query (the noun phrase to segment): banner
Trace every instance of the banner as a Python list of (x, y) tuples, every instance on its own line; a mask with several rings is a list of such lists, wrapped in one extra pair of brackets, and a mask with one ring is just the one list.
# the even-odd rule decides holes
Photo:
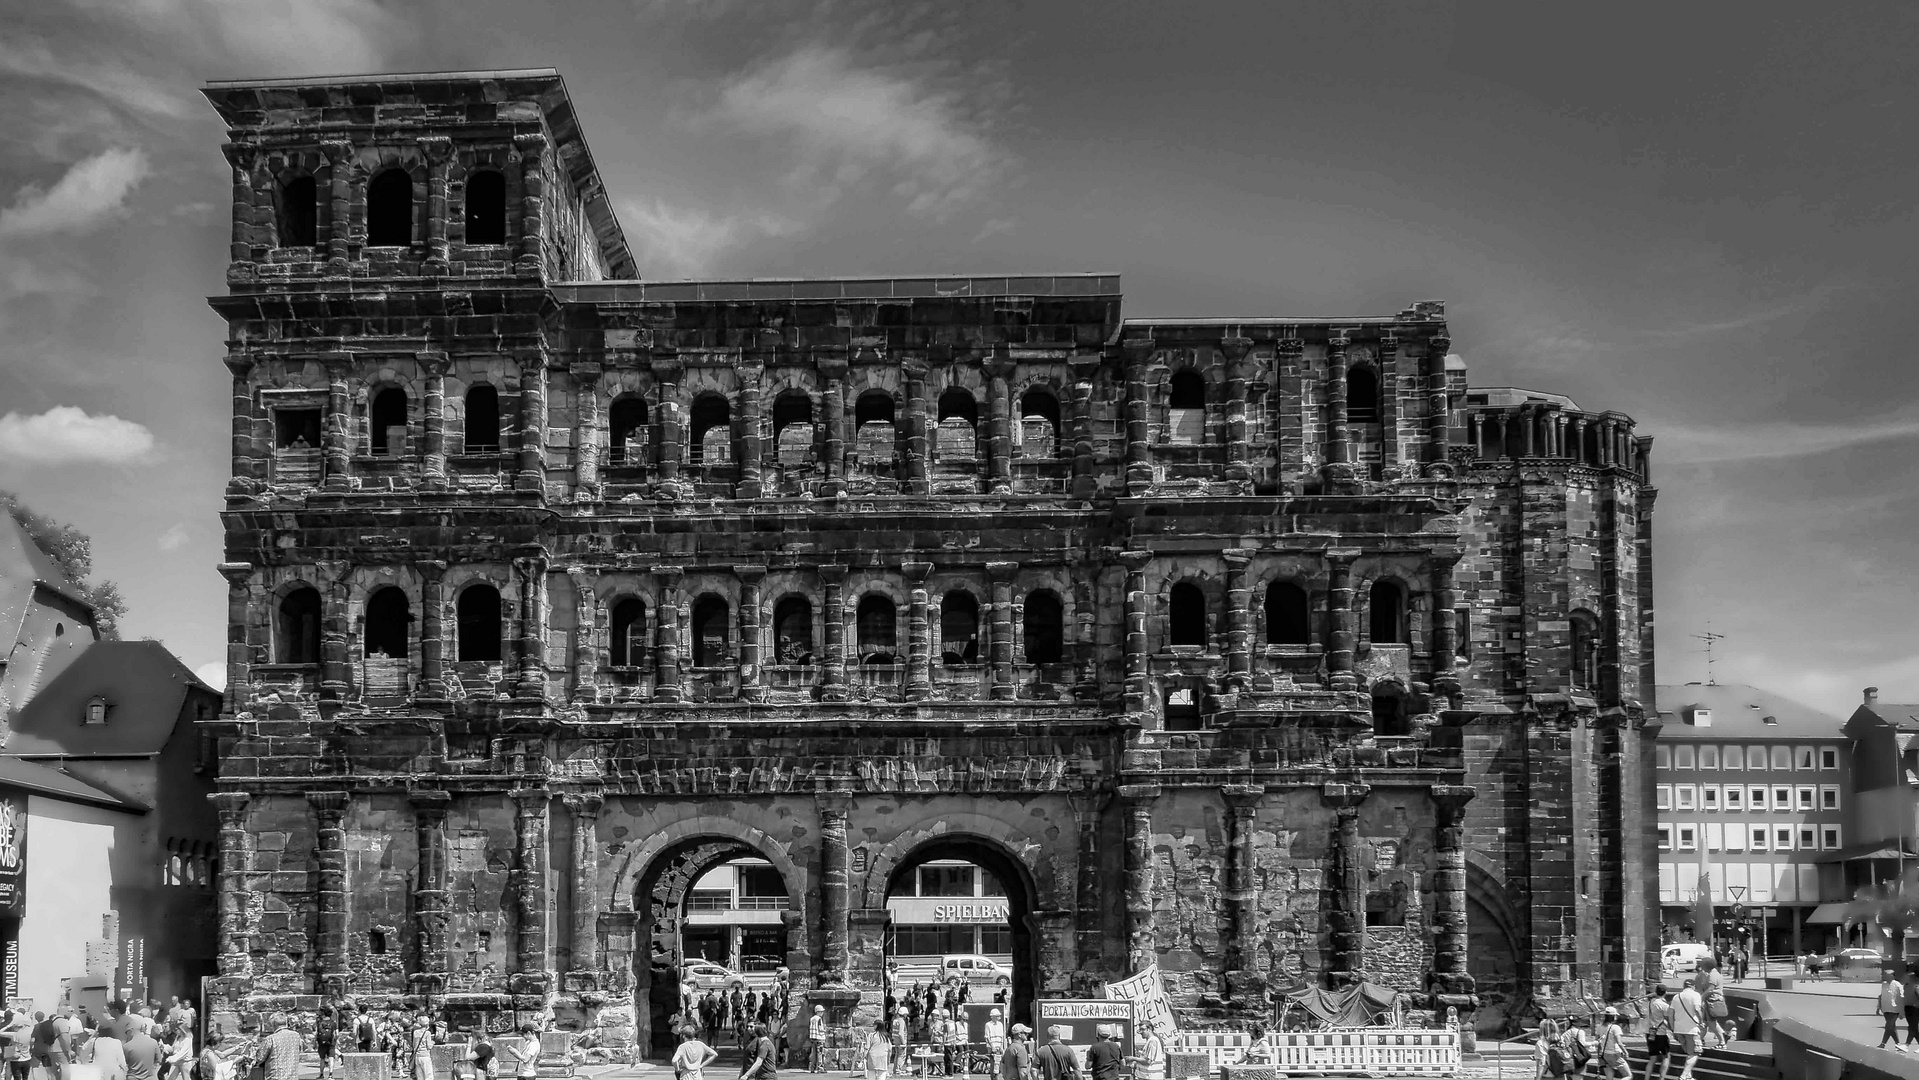
[(1041, 999), (1034, 1002), (1035, 1044), (1042, 1045), (1049, 1041), (1047, 1030), (1055, 1025), (1064, 1028), (1062, 1042), (1071, 1048), (1079, 1059), (1081, 1072), (1088, 1073), (1085, 1056), (1100, 1025), (1116, 1026), (1122, 1035), (1119, 1040), (1124, 1057), (1136, 1055), (1134, 1007), (1129, 1000), (1077, 1000)]
[(21, 918), (24, 912), (27, 824), (27, 796), (10, 792), (0, 796), (0, 917)]
[(1178, 1028), (1156, 964), (1152, 963), (1138, 974), (1119, 982), (1106, 984), (1106, 993), (1111, 998), (1133, 1002), (1139, 1024), (1152, 1023), (1163, 1038), (1169, 1041)]

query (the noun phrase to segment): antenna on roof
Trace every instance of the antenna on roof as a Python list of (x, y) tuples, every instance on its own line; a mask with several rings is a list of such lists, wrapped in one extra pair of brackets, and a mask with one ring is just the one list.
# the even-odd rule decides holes
[(1707, 685), (1717, 686), (1714, 670), (1714, 660), (1713, 649), (1714, 643), (1724, 639), (1726, 635), (1713, 632), (1709, 620), (1707, 632), (1691, 635), (1696, 638), (1703, 641), (1708, 671)]

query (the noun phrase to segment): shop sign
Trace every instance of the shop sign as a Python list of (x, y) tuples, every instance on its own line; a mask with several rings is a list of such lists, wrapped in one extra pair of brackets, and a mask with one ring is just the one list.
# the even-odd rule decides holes
[(1034, 1017), (1035, 1041), (1042, 1045), (1049, 1040), (1045, 1033), (1052, 1026), (1063, 1026), (1062, 1041), (1074, 1050), (1080, 1060), (1082, 1073), (1086, 1073), (1085, 1054), (1100, 1026), (1111, 1025), (1119, 1028), (1122, 1055), (1129, 1058), (1135, 1056), (1135, 1010), (1133, 1001), (1102, 999), (1072, 1000), (1042, 999), (1034, 1002)]
[(960, 899), (913, 897), (889, 898), (888, 908), (894, 922), (900, 924), (919, 925), (930, 924), (977, 924), (1004, 925), (1010, 922), (1009, 902), (1004, 898)]
[(26, 795), (6, 793), (0, 795), (0, 917), (19, 918), (24, 915), (25, 873), (25, 854), (28, 820)]

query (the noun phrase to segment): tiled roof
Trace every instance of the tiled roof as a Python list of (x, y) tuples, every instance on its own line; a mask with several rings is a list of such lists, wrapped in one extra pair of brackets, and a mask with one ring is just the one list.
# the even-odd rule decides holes
[(0, 756), (0, 787), (8, 786), (70, 802), (75, 802), (143, 813), (151, 808), (82, 781), (59, 769), (9, 756)]
[(1903, 732), (1919, 732), (1919, 704), (1907, 704), (1884, 702), (1859, 705), (1859, 710), (1870, 714), (1894, 729)]
[[(19, 711), (2, 752), (12, 756), (49, 757), (133, 756), (159, 753), (172, 735), (190, 687), (215, 694), (162, 645), (151, 641), (100, 641), (90, 646)], [(106, 724), (84, 726), (81, 722), (88, 702), (96, 696), (107, 699), (109, 710)]]
[[(1689, 684), (1657, 686), (1656, 699), (1662, 724), (1659, 740), (1778, 739), (1840, 738), (1845, 719), (1746, 684)], [(1711, 711), (1710, 726), (1701, 727), (1689, 722), (1699, 708)]]

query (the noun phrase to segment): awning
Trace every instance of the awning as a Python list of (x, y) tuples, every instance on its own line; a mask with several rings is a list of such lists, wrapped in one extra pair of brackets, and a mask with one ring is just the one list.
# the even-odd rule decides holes
[(1854, 845), (1824, 855), (1815, 861), (1822, 863), (1911, 859), (1919, 862), (1919, 853), (1909, 850), (1902, 852), (1898, 844), (1881, 841), (1877, 843)]
[(1848, 904), (1844, 903), (1826, 903), (1820, 905), (1804, 920), (1805, 924), (1843, 924), (1847, 922), (1846, 911)]

